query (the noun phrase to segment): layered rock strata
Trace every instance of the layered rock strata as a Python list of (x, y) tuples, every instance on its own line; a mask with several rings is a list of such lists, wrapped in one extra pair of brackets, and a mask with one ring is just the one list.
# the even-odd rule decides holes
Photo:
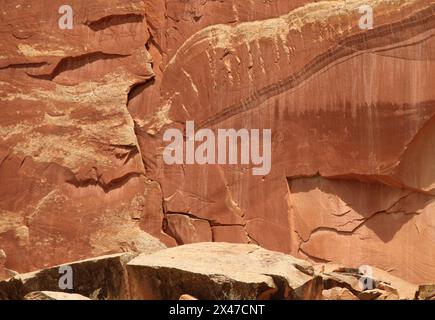
[[(334, 262), (356, 268), (365, 264), (389, 271), (396, 276), (421, 285), (435, 282), (435, 160), (435, 64), (435, 8), (432, 0), (339, 0), (335, 1), (289, 0), (170, 1), (156, 0), (69, 1), (74, 13), (72, 30), (58, 28), (60, 0), (32, 2), (17, 0), (6, 2), (0, 10), (0, 228), (0, 247), (7, 257), (0, 269), (0, 277), (8, 277), (4, 269), (23, 273), (81, 259), (126, 251), (144, 252), (153, 236), (168, 246), (208, 241), (254, 244), (319, 263)], [(253, 176), (249, 165), (166, 165), (162, 159), (164, 131), (170, 128), (183, 129), (186, 120), (194, 121), (198, 128), (272, 129), (272, 172), (266, 176)], [(373, 8), (373, 30), (360, 30), (361, 5)], [(350, 295), (348, 291), (327, 291), (325, 296)]]

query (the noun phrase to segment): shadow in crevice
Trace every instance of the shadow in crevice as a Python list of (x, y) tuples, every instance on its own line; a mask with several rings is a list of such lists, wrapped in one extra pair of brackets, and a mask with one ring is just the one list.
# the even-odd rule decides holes
[(93, 21), (87, 24), (89, 28), (93, 30), (94, 31), (100, 31), (108, 28), (111, 27), (122, 25), (130, 23), (139, 23), (143, 22), (144, 18), (144, 16), (137, 14), (125, 14), (123, 15), (113, 15), (107, 16), (96, 21)]
[(130, 101), (136, 97), (140, 95), (148, 88), (154, 85), (155, 83), (155, 78), (153, 78), (143, 83), (144, 82), (142, 82), (135, 85), (131, 88), (129, 93), (128, 96), (128, 101)]
[(101, 52), (93, 52), (78, 56), (70, 57), (63, 58), (57, 65), (50, 73), (42, 74), (29, 74), (29, 76), (37, 79), (48, 80), (52, 81), (55, 78), (64, 72), (76, 70), (85, 66), (93, 63), (100, 60), (110, 60), (127, 57), (129, 55), (113, 54), (109, 54)]

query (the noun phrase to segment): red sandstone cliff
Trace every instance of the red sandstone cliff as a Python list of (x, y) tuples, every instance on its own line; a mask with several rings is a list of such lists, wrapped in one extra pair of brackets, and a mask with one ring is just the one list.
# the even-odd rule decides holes
[[(60, 0), (22, 1), (3, 1), (0, 10), (0, 249), (6, 253), (5, 268), (24, 272), (74, 260), (123, 251), (138, 251), (161, 246), (151, 235), (158, 238), (167, 246), (204, 241), (252, 243), (316, 262), (332, 261), (354, 267), (366, 264), (378, 267), (416, 284), (435, 282), (435, 22), (435, 6), (431, 0), (383, 0), (317, 1), (303, 0), (147, 1), (70, 1), (74, 12), (74, 29), (64, 31), (58, 27)], [(253, 176), (247, 165), (165, 165), (162, 159), (164, 130), (173, 127), (181, 128), (187, 119), (204, 128), (272, 128), (272, 172), (266, 176)], [(374, 29), (360, 30), (358, 7), (364, 4), (373, 6)]]

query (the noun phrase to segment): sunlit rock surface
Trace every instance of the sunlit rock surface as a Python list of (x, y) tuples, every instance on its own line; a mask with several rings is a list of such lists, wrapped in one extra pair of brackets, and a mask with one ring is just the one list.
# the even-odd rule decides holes
[[(370, 275), (359, 269), (328, 263), (314, 263), (278, 252), (270, 251), (252, 244), (239, 244), (212, 242), (205, 242), (141, 253), (128, 253), (105, 256), (74, 262), (25, 274), (21, 274), (0, 282), (0, 299), (31, 300), (72, 300), (81, 299), (104, 300), (130, 299), (153, 300), (208, 300), (212, 299), (231, 300), (235, 299), (246, 300), (393, 300), (434, 299), (434, 285), (416, 285), (374, 267)], [(67, 266), (71, 267), (70, 280), (63, 282), (64, 274), (59, 273), (60, 268)], [(64, 287), (65, 282), (69, 287)]]
[[(69, 1), (74, 11), (74, 29), (62, 31), (58, 26), (60, 1), (13, 1), (6, 2), (0, 10), (0, 163), (0, 247), (7, 256), (2, 269), (26, 272), (67, 262), (124, 251), (144, 252), (156, 237), (167, 246), (207, 241), (222, 241), (254, 244), (319, 263), (334, 262), (357, 268), (363, 264), (378, 267), (415, 284), (435, 283), (435, 50), (435, 7), (432, 0), (367, 0), (335, 1), (286, 0), (174, 1), (153, 0), (135, 1)], [(272, 172), (266, 176), (253, 176), (249, 165), (164, 165), (162, 135), (167, 128), (181, 128), (188, 119), (201, 128), (272, 128)], [(362, 30), (358, 27), (360, 5), (371, 5), (374, 13), (374, 29)], [(346, 290), (325, 290), (324, 297), (351, 296)], [(388, 297), (385, 292), (374, 292), (372, 296)]]

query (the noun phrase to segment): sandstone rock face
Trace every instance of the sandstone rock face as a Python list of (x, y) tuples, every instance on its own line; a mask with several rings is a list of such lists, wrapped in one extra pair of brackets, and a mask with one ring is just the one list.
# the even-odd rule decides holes
[[(348, 291), (343, 291), (339, 288), (345, 288), (355, 295), (361, 300), (374, 300), (382, 296), (382, 298), (409, 300), (415, 299), (418, 291), (418, 286), (414, 284), (394, 276), (380, 269), (373, 268), (370, 276), (364, 276), (359, 270), (335, 264), (316, 264), (314, 267), (316, 273), (320, 274), (323, 279), (323, 285), (326, 290), (330, 290), (326, 294), (324, 293), (324, 297), (344, 297), (345, 301), (348, 296)], [(362, 281), (365, 278), (372, 280), (372, 286), (364, 288)]]
[[(99, 0), (93, 1), (73, 0), (74, 26), (70, 31), (58, 28), (60, 1), (13, 1), (5, 2), (0, 11), (0, 248), (6, 252), (4, 268), (25, 272), (81, 259), (125, 251), (146, 252), (152, 235), (168, 246), (208, 241), (254, 244), (318, 263), (333, 262), (356, 268), (364, 264), (386, 270), (410, 283), (423, 284), (435, 282), (435, 141), (435, 7), (432, 0), (359, 0), (317, 1), (311, 0), (227, 1)], [(166, 165), (162, 159), (164, 131), (170, 128), (183, 129), (186, 120), (194, 121), (198, 128), (272, 129), (272, 170), (268, 176), (253, 176), (249, 165)], [(245, 287), (249, 297), (259, 297), (282, 288), (272, 276), (258, 275), (252, 286)], [(360, 30), (360, 5), (371, 5), (374, 16), (373, 30)], [(169, 293), (154, 289), (145, 293), (137, 289), (137, 295), (177, 298), (186, 292)], [(327, 296), (348, 295), (348, 291), (325, 288)], [(249, 247), (229, 255), (249, 256)], [(409, 297), (413, 294), (397, 291), (399, 297)], [(290, 288), (303, 287), (303, 279)], [(163, 263), (166, 256), (156, 252)], [(185, 270), (184, 265), (170, 266)]]
[(185, 244), (199, 242), (210, 242), (213, 240), (212, 235), (212, 230), (209, 222), (205, 220), (198, 219), (184, 215), (178, 214), (167, 214), (165, 219), (166, 225), (165, 231), (170, 235), (176, 240), (178, 244)]
[(0, 249), (0, 280), (6, 279), (11, 277), (17, 274), (15, 271), (5, 268), (6, 255), (4, 251)]
[(4, 251), (2, 250), (0, 250), (0, 280), (4, 278), (7, 278), (6, 273), (4, 266), (6, 259), (6, 255)]

